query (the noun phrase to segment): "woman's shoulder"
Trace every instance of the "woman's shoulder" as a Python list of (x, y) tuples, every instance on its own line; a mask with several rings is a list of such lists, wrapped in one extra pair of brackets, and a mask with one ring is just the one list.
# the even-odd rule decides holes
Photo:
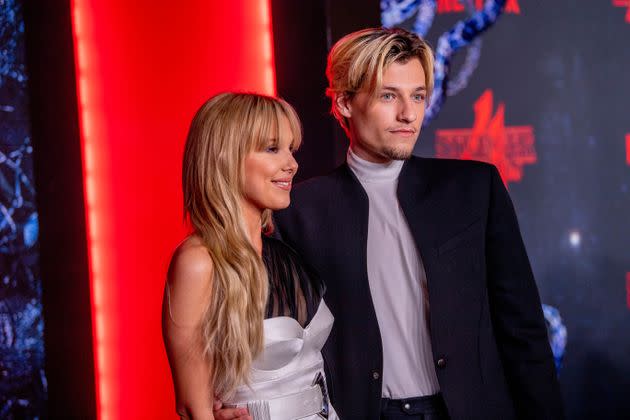
[(181, 283), (193, 283), (188, 286), (194, 286), (194, 283), (203, 283), (197, 286), (206, 285), (211, 279), (213, 268), (213, 263), (206, 247), (200, 237), (196, 234), (192, 234), (182, 241), (175, 249), (171, 258), (168, 273), (168, 281), (174, 285)]
[(199, 321), (205, 309), (212, 290), (212, 283), (213, 263), (207, 249), (200, 238), (192, 234), (177, 246), (173, 253), (169, 267), (165, 292), (169, 318), (176, 324), (180, 326), (195, 326)]

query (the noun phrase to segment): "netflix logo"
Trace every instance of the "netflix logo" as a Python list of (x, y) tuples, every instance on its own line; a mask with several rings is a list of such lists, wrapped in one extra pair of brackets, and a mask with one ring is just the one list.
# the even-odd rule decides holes
[[(461, 13), (466, 11), (463, 0), (437, 0), (437, 14), (457, 13)], [(520, 6), (517, 0), (507, 0), (506, 4), (504, 8), (504, 13), (516, 14), (520, 14), (521, 12)], [(483, 6), (484, 0), (474, 0), (474, 5), (477, 10), (481, 10)], [(622, 0), (625, 1), (630, 1), (628, 0)]]

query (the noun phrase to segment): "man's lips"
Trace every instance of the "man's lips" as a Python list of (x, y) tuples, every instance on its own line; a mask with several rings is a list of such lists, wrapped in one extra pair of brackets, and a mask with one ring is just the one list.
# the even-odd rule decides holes
[(292, 180), (290, 179), (281, 179), (279, 180), (272, 180), (272, 183), (279, 188), (289, 191), (291, 188), (292, 184)]
[(417, 131), (416, 129), (412, 128), (395, 128), (397, 129), (393, 129), (389, 130), (390, 133), (401, 136), (406, 137), (411, 137), (415, 135)]

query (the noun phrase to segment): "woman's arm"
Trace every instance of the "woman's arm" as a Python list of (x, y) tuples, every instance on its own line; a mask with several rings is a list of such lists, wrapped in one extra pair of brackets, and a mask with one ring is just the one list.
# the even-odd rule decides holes
[(204, 354), (200, 326), (204, 312), (211, 296), (213, 265), (206, 249), (196, 237), (190, 237), (179, 246), (172, 257), (165, 289), (162, 310), (162, 331), (173, 380), (176, 399), (176, 409), (180, 417), (188, 419), (213, 419), (212, 408), (214, 391), (210, 380), (211, 366)]

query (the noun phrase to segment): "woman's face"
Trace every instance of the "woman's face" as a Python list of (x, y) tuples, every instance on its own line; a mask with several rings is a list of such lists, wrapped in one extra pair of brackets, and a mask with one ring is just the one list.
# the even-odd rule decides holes
[(261, 211), (265, 209), (276, 210), (286, 208), (290, 202), (290, 192), (292, 185), (292, 180), (297, 170), (298, 166), (293, 154), (295, 143), (289, 121), (286, 116), (282, 116), (279, 122), (279, 134), (277, 139), (271, 139), (259, 150), (252, 151), (245, 157), (244, 166), (244, 181), (243, 192), (245, 200), (245, 205)]

